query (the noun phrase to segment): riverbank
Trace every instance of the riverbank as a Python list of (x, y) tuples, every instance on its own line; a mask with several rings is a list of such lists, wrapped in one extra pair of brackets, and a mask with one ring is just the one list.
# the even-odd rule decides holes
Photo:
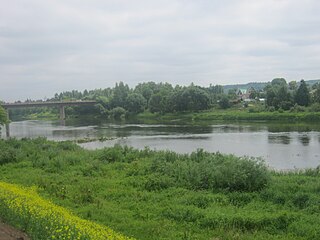
[(181, 154), (165, 151), (139, 150), (120, 146), (91, 151), (83, 149), (71, 142), (52, 142), (40, 138), (32, 140), (27, 139), (19, 140), (12, 139), (7, 141), (0, 140), (0, 180), (25, 186), (33, 186), (42, 197), (68, 209), (80, 217), (108, 226), (116, 231), (140, 240), (155, 239), (197, 239), (201, 240), (214, 239), (320, 239), (320, 213), (319, 202), (320, 174), (317, 168), (303, 171), (275, 172), (268, 170), (262, 161), (255, 159), (238, 157), (216, 153), (208, 153), (200, 150), (191, 154)]
[[(194, 112), (187, 112), (167, 113), (163, 114), (159, 113), (152, 113), (148, 111), (135, 115), (130, 114), (122, 117), (122, 119), (133, 120), (148, 123), (171, 122), (175, 122), (186, 121), (190, 122), (205, 121), (272, 121), (295, 122), (320, 122), (320, 112), (307, 111), (307, 110), (301, 112), (293, 111), (267, 111), (257, 110), (260, 108), (244, 108), (240, 106), (227, 109), (212, 109), (204, 111)], [(18, 117), (12, 116), (14, 120), (58, 120), (59, 116), (51, 112), (41, 112)], [(90, 114), (83, 116), (79, 116), (74, 114), (67, 116), (67, 119), (75, 119), (84, 117), (88, 119), (98, 119), (102, 121), (111, 120), (104, 116), (94, 115)], [(121, 120), (119, 119), (115, 121)]]
[(214, 110), (198, 112), (174, 113), (160, 114), (147, 112), (139, 114), (136, 117), (137, 120), (150, 122), (161, 121), (177, 121), (175, 122), (184, 121), (191, 121), (195, 122), (200, 121), (268, 121), (303, 122), (320, 122), (320, 112), (288, 112), (290, 111), (282, 112), (275, 111), (273, 112), (250, 112), (247, 110), (241, 109), (237, 110), (233, 109), (227, 110), (216, 109)]

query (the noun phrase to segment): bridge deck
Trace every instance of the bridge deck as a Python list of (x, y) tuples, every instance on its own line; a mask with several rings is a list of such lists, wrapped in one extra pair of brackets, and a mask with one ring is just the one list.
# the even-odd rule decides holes
[(96, 101), (57, 101), (55, 102), (35, 102), (17, 103), (7, 103), (1, 104), (1, 106), (7, 109), (11, 108), (36, 107), (58, 106), (69, 106), (88, 105), (93, 105), (97, 103)]

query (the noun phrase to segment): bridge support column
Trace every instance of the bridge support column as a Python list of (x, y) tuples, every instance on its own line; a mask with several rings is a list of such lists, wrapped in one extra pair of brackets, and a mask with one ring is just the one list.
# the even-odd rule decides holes
[(60, 120), (65, 120), (65, 107), (66, 106), (62, 105), (60, 107)]
[(9, 114), (9, 109), (6, 109), (7, 119), (7, 123), (5, 124), (6, 132), (6, 137), (9, 138), (10, 136), (10, 132), (9, 121), (10, 123)]
[(10, 130), (9, 123), (7, 123), (5, 124), (6, 132), (6, 137), (9, 138), (10, 136)]

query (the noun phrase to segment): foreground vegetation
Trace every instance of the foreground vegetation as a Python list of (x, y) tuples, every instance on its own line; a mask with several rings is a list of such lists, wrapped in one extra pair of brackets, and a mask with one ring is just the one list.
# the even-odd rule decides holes
[(16, 185), (0, 182), (0, 214), (1, 218), (27, 232), (32, 239), (81, 239), (85, 240), (90, 239), (94, 240), (105, 239), (124, 240), (129, 238), (123, 236), (104, 226), (99, 225), (89, 221), (81, 219), (73, 215), (65, 209), (57, 206), (39, 197), (34, 188), (22, 188)]
[[(0, 181), (29, 187), (33, 186), (42, 198), (49, 199), (54, 203), (68, 209), (80, 217), (109, 227), (128, 236), (141, 239), (320, 239), (320, 188), (319, 169), (290, 173), (275, 173), (267, 169), (261, 161), (249, 158), (240, 158), (230, 155), (210, 154), (200, 150), (189, 155), (183, 155), (170, 152), (133, 149), (119, 146), (93, 151), (85, 150), (70, 142), (52, 142), (41, 138), (33, 140), (17, 140), (13, 139), (0, 141)], [(4, 217), (5, 209), (2, 204), (0, 216)], [(4, 185), (12, 192), (11, 185)]]

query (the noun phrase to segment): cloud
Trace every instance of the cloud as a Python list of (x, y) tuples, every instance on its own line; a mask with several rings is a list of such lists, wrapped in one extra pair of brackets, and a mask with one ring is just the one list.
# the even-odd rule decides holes
[(75, 89), (81, 90), (114, 86), (116, 81), (125, 81), (131, 86), (143, 81), (166, 81), (176, 84), (187, 84), (194, 82), (201, 85), (238, 83), (253, 81), (270, 81), (273, 77), (282, 76), (290, 80), (320, 78), (320, 49), (320, 18), (318, 12), (320, 8), (320, 2), (316, 0), (276, 0), (264, 1), (242, 0), (238, 1), (180, 0), (148, 1), (144, 0), (132, 1), (125, 0), (93, 1), (70, 0), (50, 1), (32, 0), (28, 1), (16, 0), (4, 0), (0, 9), (0, 99), (9, 101), (21, 99), (50, 97), (56, 92)]

